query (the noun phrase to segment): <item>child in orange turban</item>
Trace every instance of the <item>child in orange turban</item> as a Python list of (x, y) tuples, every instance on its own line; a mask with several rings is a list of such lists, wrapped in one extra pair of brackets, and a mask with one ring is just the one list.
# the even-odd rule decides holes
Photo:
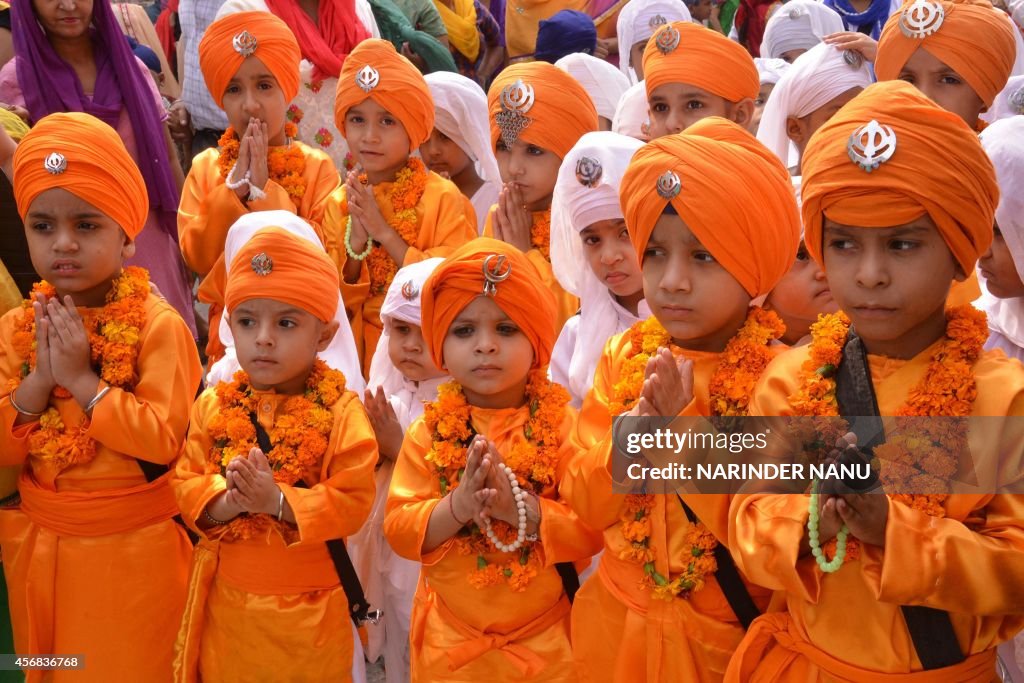
[[(728, 681), (995, 681), (996, 647), (1024, 626), (1019, 578), (1024, 574), (1024, 502), (1019, 495), (998, 495), (995, 460), (1016, 483), (1021, 473), (1019, 438), (1004, 428), (971, 429), (966, 420), (936, 428), (931, 420), (910, 420), (869, 441), (879, 459), (885, 494), (799, 496), (762, 493), (735, 499), (730, 515), (731, 550), (740, 569), (753, 580), (782, 591), (786, 609), (756, 619), (729, 666)], [(998, 191), (994, 170), (972, 128), (906, 83), (894, 81), (870, 85), (816, 132), (805, 151), (802, 207), (808, 251), (824, 267), (834, 299), (845, 313), (824, 317), (813, 327), (811, 344), (782, 354), (771, 363), (750, 402), (750, 412), (763, 415), (867, 416), (1018, 416), (1024, 408), (1024, 370), (997, 351), (983, 351), (987, 330), (984, 314), (969, 305), (947, 308), (947, 297), (953, 277), (963, 279), (990, 244)], [(974, 468), (977, 478), (971, 494), (955, 494), (951, 479), (960, 467)], [(973, 465), (960, 460), (959, 440), (969, 438)], [(897, 454), (906, 459), (898, 469), (885, 466)], [(914, 446), (929, 444), (927, 455)]]
[[(74, 652), (85, 656), (98, 680), (162, 680), (171, 669), (175, 619), (184, 608), (191, 546), (183, 529), (172, 520), (178, 511), (165, 473), (184, 442), (190, 407), (202, 374), (193, 336), (176, 309), (151, 291), (147, 270), (124, 266), (147, 219), (149, 207), (144, 178), (113, 127), (85, 113), (59, 113), (43, 117), (18, 145), (13, 160), (13, 187), (34, 268), (43, 277), (29, 298), (0, 319), (0, 467), (18, 467), (20, 506), (4, 508), (0, 545), (9, 592), (15, 651), (26, 653)], [(132, 603), (130, 611), (110, 608), (117, 600)]]
[(750, 130), (754, 130), (754, 107), (760, 91), (760, 78), (753, 59), (743, 47), (716, 31), (710, 31), (695, 23), (678, 21), (662, 27), (648, 42), (643, 55), (643, 69), (651, 122), (651, 137), (657, 137), (680, 132), (702, 118), (716, 116), (727, 118)]
[(356, 532), (368, 516), (374, 496), (373, 474), (378, 455), (373, 431), (357, 395), (346, 388), (346, 377), (317, 358), (337, 333), (338, 278), (336, 267), (325, 252), (289, 230), (268, 226), (253, 235), (231, 261), (225, 296), (240, 369), (232, 379), (207, 389), (193, 406), (186, 448), (173, 473), (173, 486), (184, 520), (201, 537), (193, 561), (189, 599), (176, 646), (175, 677), (183, 681), (247, 681), (264, 677), (264, 672), (288, 670), (292, 678), (310, 681), (351, 680), (355, 631), (349, 624), (349, 602), (331, 557), (345, 551), (342, 539)]
[(225, 352), (217, 331), (224, 301), (223, 251), (228, 230), (238, 218), (252, 211), (285, 210), (304, 218), (319, 231), (327, 199), (338, 183), (338, 173), (328, 155), (295, 140), (296, 126), (287, 120), (287, 107), (298, 91), (301, 53), (292, 32), (284, 22), (268, 12), (252, 11), (227, 15), (213, 22), (204, 34), (199, 47), (200, 63), (210, 94), (227, 115), (230, 125), (216, 149), (206, 150), (194, 159), (184, 187), (178, 218), (179, 241), (187, 266), (201, 278), (199, 298), (210, 305), (208, 357), (215, 361)]
[(390, 284), (398, 268), (434, 256), (447, 256), (454, 248), (477, 236), (475, 215), (453, 182), (427, 170), (420, 158), (411, 156), (430, 136), (434, 123), (434, 106), (427, 84), (420, 72), (387, 41), (371, 38), (360, 43), (346, 59), (338, 82), (334, 118), (362, 172), (351, 171), (328, 201), (326, 224), (334, 248), (328, 251), (334, 255), (342, 277), (342, 292), (363, 360), (363, 372), (367, 373), (382, 330), (380, 308)]
[[(573, 609), (573, 648), (578, 668), (588, 681), (720, 681), (749, 620), (766, 606), (770, 592), (745, 581), (739, 585), (745, 609), (734, 608), (718, 582), (730, 568), (726, 520), (728, 495), (624, 496), (612, 492), (613, 416), (744, 415), (755, 382), (779, 346), (772, 343), (784, 332), (781, 319), (751, 303), (769, 292), (789, 269), (800, 237), (797, 207), (785, 166), (745, 129), (718, 117), (703, 120), (680, 134), (660, 137), (636, 151), (619, 188), (623, 215), (642, 270), (645, 301), (654, 315), (608, 341), (581, 411), (574, 441), (578, 451), (563, 481), (562, 492), (584, 522), (604, 533), (604, 550), (597, 576), (584, 584)], [(730, 202), (714, 200), (725, 186), (731, 189)]]
[(438, 397), (409, 428), (392, 479), (383, 531), (397, 554), (423, 564), (414, 604), (410, 644), (412, 680), (434, 681), (557, 682), (577, 681), (569, 641), (570, 600), (578, 584), (574, 562), (590, 558), (599, 545), (597, 536), (582, 525), (559, 496), (558, 488), (570, 451), (569, 436), (575, 417), (566, 389), (549, 381), (546, 372), (555, 336), (555, 304), (553, 296), (525, 254), (503, 242), (481, 237), (457, 250), (430, 275), (422, 290), (422, 330), (436, 365), (454, 378), (440, 387)]
[(554, 276), (550, 262), (551, 203), (560, 165), (564, 157), (584, 134), (598, 130), (597, 112), (586, 90), (570, 75), (553, 65), (541, 61), (514, 65), (503, 70), (491, 85), (488, 96), (492, 143), (504, 186), (488, 217), (484, 234), (506, 242), (525, 252), (555, 295), (557, 304), (556, 331), (578, 310), (578, 299), (564, 291)]

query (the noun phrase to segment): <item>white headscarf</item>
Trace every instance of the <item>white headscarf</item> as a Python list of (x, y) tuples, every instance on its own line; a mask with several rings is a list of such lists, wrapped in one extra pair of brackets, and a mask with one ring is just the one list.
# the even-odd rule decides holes
[(858, 67), (853, 67), (845, 61), (843, 52), (830, 45), (818, 44), (809, 51), (798, 57), (776, 85), (763, 111), (757, 135), (759, 140), (789, 166), (794, 166), (798, 158), (786, 132), (786, 120), (790, 115), (799, 118), (810, 114), (841, 94), (855, 87), (867, 87), (873, 80), (868, 66), (862, 59)]
[[(308, 241), (323, 249), (320, 239), (309, 224), (291, 212), (279, 210), (254, 212), (242, 216), (232, 225), (227, 234), (224, 253), (225, 275), (229, 275), (231, 263), (239, 250), (260, 230), (269, 226), (279, 227)], [(345, 376), (348, 389), (356, 392), (361, 398), (365, 387), (355, 343), (340, 292), (337, 311), (335, 317), (339, 327), (331, 343), (325, 351), (319, 353), (318, 357), (331, 367), (342, 372)], [(207, 378), (208, 384), (213, 385), (222, 381), (228, 381), (240, 367), (235, 351), (233, 336), (228, 322), (230, 311), (225, 310), (220, 322), (219, 335), (225, 347), (225, 355), (210, 368)]]
[[(592, 132), (584, 135), (563, 159), (553, 193), (551, 223), (551, 260), (554, 273), (563, 289), (581, 298), (581, 313), (576, 340), (569, 367), (569, 391), (576, 397), (584, 397), (592, 384), (595, 369), (604, 345), (608, 338), (621, 331), (619, 321), (621, 309), (605, 284), (598, 279), (588, 264), (579, 235), (580, 231), (598, 221), (622, 218), (619, 194), (621, 179), (633, 155), (644, 143), (634, 138), (610, 132)], [(577, 176), (577, 166), (583, 156), (599, 164), (601, 171), (593, 187), (586, 186)]]
[(644, 81), (640, 81), (629, 88), (620, 98), (612, 122), (612, 131), (619, 134), (628, 136), (645, 142), (650, 140), (649, 127), (649, 108)]
[(612, 120), (614, 116), (616, 107), (622, 95), (630, 86), (628, 78), (612, 65), (606, 61), (584, 53), (573, 53), (562, 58), (555, 62), (555, 66), (568, 73), (581, 84), (590, 96), (599, 116)]
[[(981, 143), (994, 165), (1000, 190), (1000, 199), (996, 212), (996, 221), (1014, 262), (1018, 274), (1024, 279), (1024, 190), (1024, 116), (1017, 115), (1000, 120), (988, 126), (980, 135)], [(983, 286), (983, 294), (979, 303), (981, 308), (987, 312), (989, 328), (1019, 347), (1024, 348), (1024, 298), (1003, 299), (995, 297)]]
[(779, 58), (757, 57), (759, 58), (753, 58), (758, 71), (761, 85), (772, 84), (777, 84), (781, 77), (789, 68), (791, 64)]
[(845, 30), (841, 15), (818, 0), (790, 0), (776, 11), (767, 22), (761, 47), (760, 54), (765, 57), (779, 58), (788, 51), (799, 49), (808, 50), (818, 44), (825, 36)]
[(403, 429), (407, 428), (423, 411), (421, 398), (431, 400), (436, 397), (437, 387), (450, 377), (446, 376), (420, 383), (418, 387), (406, 379), (391, 361), (388, 349), (391, 329), (394, 319), (418, 326), (422, 326), (421, 305), (421, 295), (424, 284), (432, 272), (443, 262), (444, 258), (431, 258), (402, 267), (394, 277), (381, 306), (380, 316), (385, 328), (379, 340), (370, 366), (368, 386), (375, 390), (380, 387), (391, 403)]
[(1024, 76), (1011, 76), (1006, 86), (996, 97), (991, 108), (980, 117), (990, 123), (1006, 118), (1024, 114)]
[(629, 0), (619, 13), (616, 28), (620, 54), (619, 67), (622, 73), (634, 84), (638, 78), (629, 63), (630, 50), (635, 43), (648, 40), (664, 23), (692, 20), (689, 10), (681, 0)]

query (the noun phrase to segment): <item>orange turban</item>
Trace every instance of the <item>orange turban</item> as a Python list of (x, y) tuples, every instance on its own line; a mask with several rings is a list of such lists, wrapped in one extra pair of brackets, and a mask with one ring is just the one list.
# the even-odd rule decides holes
[(676, 21), (662, 28), (647, 42), (642, 61), (648, 99), (655, 89), (666, 83), (685, 83), (696, 87), (734, 103), (758, 97), (760, 86), (759, 74), (752, 58), (745, 48), (718, 32), (691, 22)]
[[(802, 209), (808, 252), (822, 264), (822, 237), (824, 217), (847, 226), (883, 228), (906, 224), (928, 213), (963, 271), (970, 275), (979, 256), (989, 248), (993, 234), (994, 213), (998, 202), (998, 187), (993, 168), (975, 133), (958, 115), (945, 111), (911, 85), (902, 81), (884, 81), (869, 86), (840, 110), (811, 137), (803, 157)], [(871, 142), (882, 148), (870, 158), (851, 144), (857, 140)], [(872, 162), (879, 164), (867, 173), (858, 163), (872, 167)], [(860, 151), (860, 162), (850, 159)], [(887, 161), (884, 155), (888, 149), (893, 151)], [(890, 127), (895, 141), (888, 138)]]
[(525, 123), (518, 135), (505, 135), (507, 145), (519, 138), (525, 142), (551, 151), (562, 159), (584, 134), (598, 130), (597, 112), (589, 95), (578, 81), (554, 65), (544, 62), (530, 62), (511, 65), (500, 72), (493, 82), (488, 93), (488, 104), (492, 147), (495, 147), (502, 131), (498, 121), (511, 120), (511, 126), (505, 126), (506, 130), (514, 132), (515, 128)]
[[(902, 10), (889, 18), (880, 37), (875, 65), (876, 73), (880, 81), (896, 80), (907, 61), (918, 48), (922, 48), (962, 76), (987, 106), (991, 106), (997, 94), (1005, 87), (1015, 61), (1016, 47), (1012, 24), (1007, 15), (995, 9), (987, 2), (964, 4), (945, 1), (919, 0), (912, 4), (905, 3)], [(923, 37), (908, 37), (904, 32), (919, 28), (921, 33), (937, 26), (935, 32)], [(940, 22), (936, 17), (940, 9), (944, 14)]]
[(136, 163), (130, 155), (118, 133), (106, 123), (90, 115), (75, 112), (50, 114), (39, 121), (24, 137), (16, 149), (13, 161), (13, 187), (19, 214), (24, 218), (34, 200), (42, 193), (53, 188), (62, 188), (92, 205), (115, 221), (132, 240), (143, 230), (149, 213), (149, 200), (144, 180)]
[(271, 13), (262, 11), (250, 11), (230, 14), (214, 21), (206, 30), (199, 45), (200, 66), (209, 92), (219, 107), (223, 108), (223, 96), (230, 81), (236, 75), (247, 55), (255, 56), (273, 75), (284, 93), (286, 102), (290, 102), (297, 95), (300, 82), (299, 69), (301, 58), (300, 48), (290, 28), (280, 19)]
[[(520, 328), (529, 339), (534, 351), (534, 369), (548, 365), (556, 336), (556, 302), (550, 288), (546, 286), (537, 270), (523, 253), (505, 242), (482, 237), (473, 240), (458, 248), (435, 269), (424, 285), (421, 296), (422, 330), (434, 362), (439, 368), (443, 368), (443, 344), (452, 323), (461, 311), (477, 297), (483, 295), (485, 279), (483, 269), (485, 260), (493, 255), (504, 256), (506, 260), (499, 273), (510, 266), (511, 272), (507, 279), (496, 284), (495, 302)], [(497, 265), (495, 257), (489, 264)]]
[(434, 126), (435, 108), (429, 89), (420, 71), (407, 59), (398, 53), (390, 42), (379, 39), (368, 39), (359, 43), (345, 59), (337, 87), (334, 112), (336, 127), (345, 135), (345, 118), (348, 110), (369, 98), (400, 120), (410, 139), (410, 153), (417, 149), (429, 138)]
[(325, 323), (333, 320), (337, 311), (339, 284), (338, 270), (325, 252), (301, 237), (279, 227), (270, 226), (259, 231), (238, 251), (230, 266), (225, 293), (225, 308), (230, 311), (247, 300), (265, 298), (285, 303), (307, 311)]
[(640, 259), (656, 224), (669, 202), (685, 224), (723, 267), (740, 283), (751, 297), (767, 294), (790, 269), (799, 245), (800, 227), (797, 205), (788, 173), (779, 160), (750, 134), (734, 123), (718, 119), (650, 142), (636, 152), (620, 184), (620, 201), (632, 244)]

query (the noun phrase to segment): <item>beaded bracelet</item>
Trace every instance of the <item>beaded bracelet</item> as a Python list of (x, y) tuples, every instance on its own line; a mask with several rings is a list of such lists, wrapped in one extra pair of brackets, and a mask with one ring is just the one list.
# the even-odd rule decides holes
[(351, 245), (352, 221), (351, 214), (347, 219), (346, 228), (344, 238), (344, 246), (349, 257), (361, 262), (368, 257), (374, 246), (372, 238), (367, 237), (367, 242), (365, 250), (361, 253), (354, 252)]
[(844, 523), (836, 537), (837, 541), (835, 555), (831, 561), (826, 560), (820, 544), (819, 529), (819, 514), (818, 505), (819, 499), (818, 482), (814, 482), (810, 499), (809, 515), (807, 528), (810, 547), (817, 563), (821, 570), (826, 573), (835, 573), (843, 564), (845, 559), (849, 530)]
[(234, 174), (237, 164), (231, 168), (225, 179), (225, 186), (232, 191), (239, 189), (244, 185), (250, 185), (250, 180), (251, 174), (247, 171), (244, 177), (235, 182), (231, 180)]
[(525, 499), (527, 494), (523, 492), (512, 469), (503, 463), (497, 463), (501, 473), (508, 477), (516, 503), (518, 520), (517, 539), (511, 544), (505, 544), (500, 541), (493, 529), (489, 520), (485, 520), (486, 534), (491, 543), (501, 552), (512, 553), (519, 549), (527, 539), (526, 531), (527, 523), (527, 515)]

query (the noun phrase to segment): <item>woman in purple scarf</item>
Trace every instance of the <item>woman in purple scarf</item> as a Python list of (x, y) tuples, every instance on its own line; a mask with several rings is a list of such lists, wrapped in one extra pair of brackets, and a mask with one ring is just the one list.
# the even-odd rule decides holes
[(118, 132), (139, 167), (146, 182), (151, 208), (146, 227), (136, 239), (136, 255), (128, 263), (146, 268), (162, 294), (178, 311), (196, 334), (191, 292), (177, 241), (176, 216), (183, 178), (165, 123), (167, 114), (147, 68), (133, 55), (107, 0), (13, 0), (12, 7), (15, 58), (0, 70), (0, 102), (27, 108), (32, 123), (53, 112), (86, 112), (108, 123)]

